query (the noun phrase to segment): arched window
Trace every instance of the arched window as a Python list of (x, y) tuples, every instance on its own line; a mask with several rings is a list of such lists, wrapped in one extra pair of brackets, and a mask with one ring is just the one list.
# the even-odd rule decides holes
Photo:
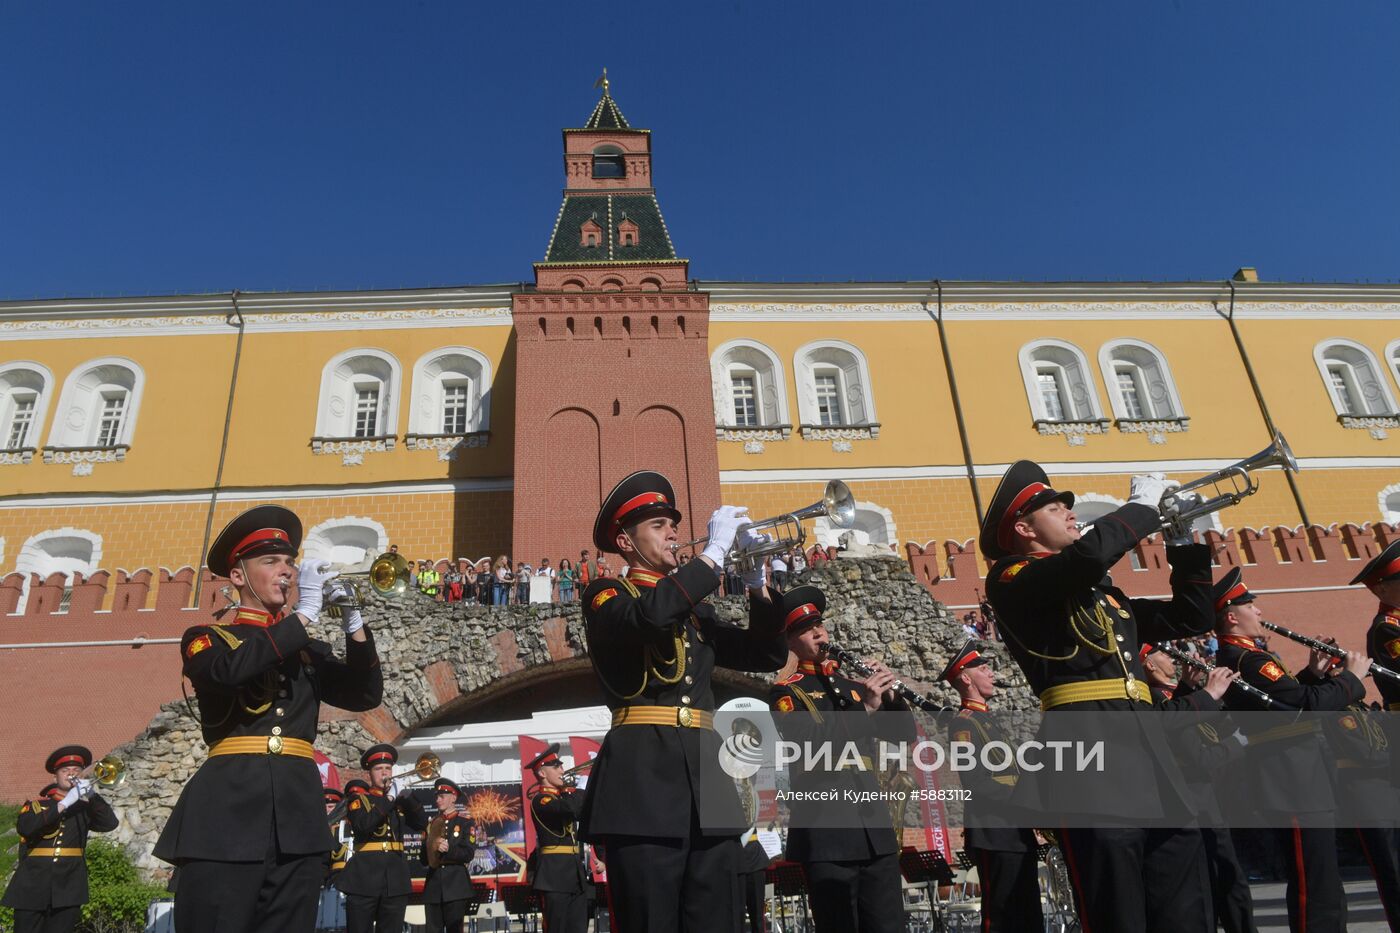
[(623, 178), (626, 174), (625, 159), (621, 149), (614, 145), (601, 145), (593, 150), (592, 178)]
[(1385, 486), (1378, 494), (1378, 504), (1382, 520), (1386, 523), (1393, 525), (1400, 523), (1400, 483)]
[(1052, 423), (1097, 421), (1102, 418), (1084, 354), (1074, 345), (1059, 340), (1045, 339), (1028, 344), (1020, 350), (1020, 362), (1029, 402), (1035, 421)]
[(57, 448), (125, 448), (131, 444), (144, 386), (144, 372), (131, 360), (113, 357), (90, 361), (75, 369), (64, 384), (50, 436), (49, 446)]
[(785, 438), (791, 428), (788, 412), (784, 371), (780, 360), (770, 348), (758, 342), (742, 339), (728, 342), (716, 349), (711, 360), (716, 426), (737, 429), (780, 428)]
[(491, 373), (491, 365), (487, 357), (475, 349), (459, 346), (436, 349), (421, 357), (414, 366), (409, 426), (409, 434), (424, 436), (443, 435), (460, 436), (489, 430)]
[(306, 534), (303, 545), (304, 557), (324, 559), (344, 568), (367, 569), (371, 561), (388, 548), (388, 537), (382, 525), (373, 519), (357, 517), (341, 517), (327, 520), (311, 528)]
[[(1395, 416), (1397, 411), (1394, 399), (1387, 384), (1382, 377), (1379, 365), (1370, 349), (1354, 341), (1343, 339), (1333, 339), (1319, 343), (1314, 352), (1315, 359), (1332, 403), (1339, 419)], [(1359, 424), (1355, 427), (1371, 426)]]
[(798, 387), (799, 414), (805, 436), (810, 428), (819, 431), (852, 427), (869, 429), (869, 436), (876, 436), (878, 428), (868, 366), (863, 353), (852, 345), (840, 341), (827, 340), (809, 343), (795, 353), (795, 369)]
[(27, 602), (31, 581), (30, 574), (37, 574), (41, 580), (61, 571), (65, 576), (65, 588), (61, 608), (66, 608), (75, 573), (92, 574), (99, 568), (102, 555), (102, 537), (85, 529), (67, 527), (39, 533), (28, 539), (16, 556), (16, 570), (24, 575), (21, 596), (17, 609), (22, 612)]
[[(48, 369), (37, 363), (25, 361), (0, 365), (0, 462), (29, 462), (39, 437), (51, 394), (52, 376)], [(8, 452), (13, 458), (4, 457)]]
[(315, 436), (322, 439), (376, 439), (394, 435), (397, 429), (397, 414), (400, 385), (400, 365), (394, 357), (382, 350), (363, 348), (346, 351), (331, 359), (324, 367)]
[(815, 520), (814, 533), (818, 544), (824, 547), (839, 546), (842, 536), (850, 532), (856, 545), (885, 547), (894, 550), (898, 541), (896, 525), (892, 511), (874, 503), (857, 501), (855, 521), (850, 528), (834, 527), (826, 517), (819, 517)]
[(1150, 344), (1136, 340), (1125, 339), (1108, 342), (1100, 350), (1099, 359), (1104, 381), (1107, 386), (1115, 419), (1131, 421), (1163, 421), (1183, 418), (1184, 413), (1170, 370), (1162, 353)]

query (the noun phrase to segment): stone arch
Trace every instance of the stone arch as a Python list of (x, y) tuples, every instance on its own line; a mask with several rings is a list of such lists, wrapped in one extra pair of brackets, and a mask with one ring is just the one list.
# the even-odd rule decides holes
[[(557, 449), (569, 451), (569, 456), (548, 458), (546, 483), (547, 501), (541, 504), (545, 514), (551, 515), (550, 541), (569, 543), (572, 550), (564, 552), (576, 557), (578, 548), (584, 541), (591, 548), (592, 515), (604, 494), (602, 472), (601, 429), (597, 418), (587, 410), (571, 407), (558, 410), (549, 418), (544, 435)], [(587, 503), (589, 508), (579, 508), (581, 502)], [(529, 555), (532, 561), (540, 555)]]

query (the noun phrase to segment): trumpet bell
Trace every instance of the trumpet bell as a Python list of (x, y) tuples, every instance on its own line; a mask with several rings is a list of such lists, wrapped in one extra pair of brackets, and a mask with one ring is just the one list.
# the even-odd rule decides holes
[(412, 578), (412, 569), (407, 559), (396, 553), (387, 552), (378, 556), (372, 564), (368, 572), (369, 583), (376, 593), (382, 596), (398, 597), (407, 590)]
[(126, 780), (127, 772), (124, 764), (117, 756), (107, 755), (92, 766), (91, 772), (93, 780), (100, 785), (108, 788), (118, 786)]
[(440, 757), (433, 752), (426, 752), (419, 756), (415, 764), (414, 772), (418, 775), (419, 779), (425, 781), (435, 780), (439, 776), (441, 767)]
[(828, 481), (822, 500), (823, 512), (833, 524), (840, 528), (849, 528), (854, 524), (856, 513), (855, 501), (847, 484), (839, 480)]
[(1275, 433), (1272, 444), (1252, 456), (1182, 485), (1166, 493), (1159, 504), (1166, 529), (1176, 536), (1189, 533), (1191, 524), (1196, 519), (1234, 505), (1258, 491), (1259, 482), (1252, 474), (1263, 469), (1278, 467), (1289, 472), (1297, 472), (1300, 466), (1282, 434)]

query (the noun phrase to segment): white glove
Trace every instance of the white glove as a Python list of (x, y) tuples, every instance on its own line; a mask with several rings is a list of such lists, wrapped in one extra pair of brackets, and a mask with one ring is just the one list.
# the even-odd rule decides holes
[(409, 789), (410, 785), (410, 780), (406, 777), (402, 777), (393, 779), (385, 795), (392, 800), (396, 799)]
[[(746, 588), (753, 590), (763, 589), (767, 582), (767, 576), (766, 561), (761, 561), (751, 570), (743, 572), (742, 577)], [(747, 550), (766, 543), (770, 540), (768, 535), (756, 532), (750, 529), (743, 529), (738, 535), (738, 543), (741, 550)]]
[(344, 633), (348, 636), (364, 627), (364, 622), (360, 610), (351, 608), (342, 609), (341, 618), (341, 626)]
[(1172, 488), (1179, 484), (1167, 480), (1162, 473), (1132, 476), (1130, 483), (1130, 491), (1128, 503), (1146, 505), (1157, 510), (1163, 496)]
[(708, 524), (708, 542), (701, 555), (714, 563), (717, 568), (724, 567), (726, 556), (733, 546), (738, 529), (749, 522), (746, 507), (722, 506), (711, 515)]
[(61, 812), (67, 809), (79, 800), (80, 794), (78, 788), (74, 785), (60, 801), (57, 808)]
[(323, 603), (325, 583), (339, 575), (338, 571), (331, 570), (329, 562), (322, 560), (308, 560), (299, 565), (298, 582), (299, 594), (295, 611), (309, 623), (317, 622)]
[(81, 798), (85, 800), (90, 798), (93, 792), (94, 782), (89, 779), (80, 779), (76, 781), (74, 786)]

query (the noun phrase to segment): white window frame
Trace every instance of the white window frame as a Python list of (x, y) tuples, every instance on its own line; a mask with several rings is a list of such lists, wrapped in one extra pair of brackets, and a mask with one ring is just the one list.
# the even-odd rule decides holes
[(490, 431), (492, 369), (490, 360), (478, 350), (463, 345), (433, 349), (419, 358), (413, 367), (408, 433), (418, 435), (442, 435), (445, 397), (443, 387), (446, 382), (466, 382), (468, 386), (468, 413), (466, 434)]
[[(1104, 382), (1107, 387), (1114, 418), (1118, 420), (1139, 421), (1169, 421), (1186, 419), (1185, 410), (1165, 355), (1156, 347), (1142, 340), (1126, 338), (1107, 342), (1099, 350), (1099, 363)], [(1139, 401), (1144, 405), (1144, 415), (1138, 419), (1129, 415), (1118, 382), (1118, 366), (1132, 366), (1135, 370)], [(1160, 399), (1152, 395), (1155, 388), (1163, 390), (1164, 398)], [(1153, 368), (1158, 379), (1155, 387), (1153, 383)]]
[[(841, 369), (831, 366), (819, 366), (812, 369), (812, 376), (815, 399), (815, 419), (813, 423), (825, 427), (845, 427), (850, 419), (850, 406), (848, 402), (844, 376)], [(835, 420), (830, 422), (822, 421), (823, 395), (821, 391), (821, 381), (830, 380), (830, 384), (834, 390), (835, 412)]]
[[(1400, 413), (1390, 386), (1374, 353), (1364, 345), (1346, 338), (1334, 337), (1319, 342), (1314, 349), (1314, 359), (1329, 399), (1337, 416), (1354, 418), (1395, 417)], [(1357, 400), (1366, 409), (1357, 413), (1344, 410), (1333, 383), (1330, 368), (1332, 364), (1340, 364), (1348, 368)], [(1375, 387), (1374, 397), (1367, 397), (1365, 374), (1358, 373), (1358, 365), (1369, 368), (1369, 383)], [(1339, 348), (1355, 355), (1349, 360), (1345, 354), (1337, 354), (1332, 351)]]
[(0, 365), (0, 441), (7, 445), (12, 428), (16, 395), (33, 393), (35, 397), (33, 410), (23, 448), (38, 448), (54, 383), (52, 373), (41, 364), (30, 361), (16, 361)]
[[(740, 364), (732, 364), (727, 374), (731, 400), (730, 417), (735, 427), (744, 428), (761, 428), (763, 414), (761, 400), (763, 381), (760, 372)], [(735, 384), (740, 379), (750, 382), (746, 408), (751, 409), (752, 423), (741, 423), (739, 411), (740, 397)]]
[(103, 408), (104, 393), (119, 389), (125, 390), (127, 394), (122, 424), (114, 447), (131, 446), (140, 412), (145, 380), (144, 371), (132, 360), (119, 357), (107, 357), (88, 361), (75, 369), (66, 380), (60, 395), (48, 442), (49, 447), (95, 447)]
[(385, 351), (374, 348), (355, 348), (336, 355), (327, 362), (323, 370), (314, 436), (318, 438), (354, 439), (357, 389), (369, 381), (379, 382), (378, 425), (373, 437), (393, 437), (397, 431), (401, 370), (397, 359)]
[(835, 368), (841, 372), (840, 385), (845, 421), (842, 427), (872, 427), (878, 423), (875, 401), (875, 394), (867, 359), (860, 349), (849, 343), (837, 340), (819, 340), (808, 343), (794, 353), (794, 367), (798, 381), (799, 418), (802, 425), (819, 426), (820, 422), (817, 406), (815, 374), (817, 370)]
[[(1034, 421), (1053, 423), (1080, 423), (1104, 420), (1097, 390), (1084, 353), (1075, 345), (1058, 339), (1044, 338), (1025, 344), (1018, 353), (1018, 357), (1028, 401)], [(1061, 419), (1051, 418), (1042, 403), (1038, 378), (1039, 369), (1044, 366), (1056, 367), (1061, 378), (1060, 389), (1062, 404), (1068, 399), (1071, 410)], [(1062, 359), (1055, 359), (1053, 352), (1040, 359), (1036, 354), (1044, 349), (1070, 355), (1070, 365)], [(1075, 385), (1082, 389), (1086, 411), (1082, 411), (1074, 393)]]
[(384, 526), (373, 518), (354, 516), (343, 516), (322, 521), (307, 531), (302, 546), (304, 559), (314, 558), (328, 560), (332, 558), (335, 548), (343, 546), (345, 537), (358, 537), (375, 542), (367, 548), (362, 564), (367, 568), (369, 562), (388, 549), (389, 539)]
[[(46, 569), (44, 564), (55, 557), (42, 545), (46, 542), (58, 539), (79, 539), (87, 541), (90, 547), (90, 553), (81, 572), (88, 578), (100, 568), (103, 554), (103, 540), (101, 535), (86, 529), (64, 527), (42, 531), (28, 538), (17, 553), (15, 570), (23, 575), (21, 586), (21, 595), (14, 614), (23, 614), (31, 586), (31, 574), (38, 573), (42, 580), (55, 571)], [(67, 571), (67, 585), (71, 587), (74, 573), (79, 571)]]
[(724, 343), (711, 354), (711, 366), (716, 425), (739, 430), (746, 429), (735, 424), (731, 376), (736, 371), (752, 372), (755, 377), (755, 402), (759, 428), (790, 424), (786, 377), (781, 360), (769, 347), (756, 341), (745, 339), (736, 339)]

